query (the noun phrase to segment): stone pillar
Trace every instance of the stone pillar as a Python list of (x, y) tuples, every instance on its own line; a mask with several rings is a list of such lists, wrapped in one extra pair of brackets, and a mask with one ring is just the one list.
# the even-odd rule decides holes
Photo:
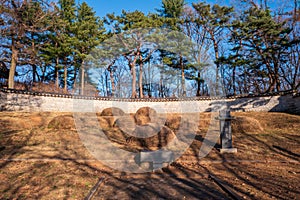
[(220, 152), (223, 153), (236, 153), (237, 151), (237, 149), (232, 147), (232, 135), (231, 124), (231, 120), (234, 119), (230, 114), (230, 110), (222, 110), (219, 112), (219, 116), (218, 119), (220, 123), (220, 146), (221, 144)]

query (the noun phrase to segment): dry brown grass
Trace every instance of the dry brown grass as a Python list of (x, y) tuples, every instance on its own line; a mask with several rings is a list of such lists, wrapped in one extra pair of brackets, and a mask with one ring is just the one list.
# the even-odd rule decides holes
[(29, 84), (17, 82), (15, 84), (15, 89), (20, 90), (24, 90), (36, 92), (45, 92), (54, 93), (67, 94), (71, 93), (69, 91), (65, 92), (63, 88), (57, 88), (55, 83), (54, 82), (46, 83), (36, 82), (38, 83)]
[(180, 126), (181, 119), (181, 115), (179, 114), (168, 114), (166, 120), (165, 125), (168, 127), (173, 130), (178, 130)]
[(118, 128), (125, 133), (132, 133), (134, 130), (136, 126), (135, 119), (133, 115), (127, 115), (125, 116), (124, 116), (120, 118), (118, 118), (115, 122), (114, 127)]
[(59, 129), (57, 130), (64, 129), (74, 129), (76, 128), (75, 125), (74, 119), (72, 115), (64, 115), (55, 117), (49, 122), (48, 127), (48, 128), (55, 129)]
[(144, 138), (138, 138), (129, 136), (126, 141), (128, 146), (126, 147), (131, 147), (133, 151), (140, 150), (156, 150), (160, 149), (165, 146), (176, 137), (175, 133), (169, 128), (165, 126), (163, 126), (159, 131), (155, 131), (158, 133), (154, 135), (155, 136)]
[(124, 111), (119, 108), (115, 107), (111, 107), (113, 108), (107, 108), (103, 110), (100, 114), (100, 116), (123, 116), (125, 114)]
[(247, 133), (256, 132), (260, 132), (264, 130), (261, 125), (259, 121), (256, 119), (252, 117), (251, 117), (239, 116), (241, 117), (236, 117), (232, 122), (232, 130), (234, 133), (241, 132), (249, 132)]
[[(94, 159), (84, 146), (74, 126), (73, 113), (22, 113), (0, 112), (0, 167), (0, 199), (83, 199), (101, 176), (114, 177), (111, 169), (96, 161), (88, 161)], [(259, 160), (263, 161), (299, 159), (300, 151), (300, 116), (281, 113), (250, 113), (231, 113), (237, 118), (233, 122), (233, 128), (234, 146), (238, 148), (238, 153), (234, 155), (222, 155), (218, 153), (217, 149), (213, 149), (203, 162), (210, 162), (232, 160)], [(210, 169), (215, 173), (230, 177), (228, 173), (237, 173), (247, 181), (239, 182), (232, 174), (232, 180), (227, 180), (242, 191), (248, 189), (255, 193), (257, 199), (267, 199), (266, 191), (274, 192), (283, 191), (287, 198), (293, 199), (299, 184), (299, 164), (288, 164), (280, 166), (280, 170), (271, 164), (265, 165), (265, 163), (252, 165), (246, 165), (242, 167), (237, 163), (233, 167), (226, 163), (221, 166), (207, 164), (206, 167)], [(160, 118), (165, 118), (165, 126), (154, 136), (142, 139), (132, 137), (128, 142), (129, 135), (125, 130), (121, 131), (116, 122), (121, 117), (97, 116), (98, 121), (93, 122), (89, 119), (96, 115), (86, 113), (79, 118), (87, 127), (100, 125), (110, 140), (119, 147), (131, 151), (138, 151), (143, 149), (156, 150), (166, 145), (176, 137), (176, 132), (180, 125), (179, 121), (183, 118), (178, 114), (169, 114), (165, 116), (156, 115)], [(187, 166), (197, 172), (199, 165), (191, 164), (194, 160), (197, 164), (197, 156), (212, 117), (211, 113), (200, 113), (199, 129), (197, 137), (186, 154), (181, 157), (177, 162)], [(274, 178), (276, 185), (264, 185), (266, 179), (273, 183)], [(134, 113), (128, 116), (136, 125)], [(283, 147), (286, 151), (275, 149), (274, 145)], [(120, 189), (116, 184), (110, 194)], [(4, 159), (17, 159), (21, 160), (12, 162)], [(257, 189), (256, 185), (264, 189), (264, 193)], [(148, 111), (144, 112), (138, 116), (147, 116)], [(34, 159), (30, 161), (22, 161), (22, 159)], [(143, 125), (149, 127), (152, 122)], [(291, 193), (285, 191), (290, 188)]]
[(153, 109), (149, 107), (145, 107), (141, 108), (135, 113), (134, 118), (135, 116), (135, 121), (137, 125), (144, 125), (151, 122), (152, 121), (153, 123), (153, 119), (157, 118), (157, 112)]
[(300, 127), (299, 119), (300, 115), (293, 115), (284, 113), (266, 112), (249, 112), (245, 113), (241, 112), (233, 113), (233, 115), (237, 118), (236, 123), (234, 119), (232, 123), (238, 125), (238, 122), (241, 122), (242, 126), (240, 125), (239, 129), (236, 131), (240, 131), (244, 130), (244, 132), (255, 132), (259, 133), (264, 132), (275, 132), (279, 130), (289, 134), (294, 133), (299, 133)]

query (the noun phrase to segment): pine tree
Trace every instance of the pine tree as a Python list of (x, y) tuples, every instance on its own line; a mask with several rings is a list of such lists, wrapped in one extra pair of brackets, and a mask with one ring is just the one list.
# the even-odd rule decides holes
[(196, 11), (191, 7), (186, 6), (183, 13), (183, 17), (182, 30), (186, 36), (190, 38), (194, 43), (193, 47), (194, 47), (192, 54), (194, 61), (193, 65), (190, 65), (189, 69), (187, 69), (187, 73), (186, 78), (190, 80), (195, 80), (197, 89), (196, 92), (196, 96), (200, 96), (202, 89), (202, 94), (206, 93), (204, 86), (204, 81), (202, 77), (203, 72), (209, 65), (207, 64), (210, 58), (210, 54), (209, 52), (210, 46), (210, 42), (207, 38), (208, 33), (206, 29), (201, 25), (196, 22), (198, 18)]
[(233, 24), (231, 40), (235, 47), (230, 51), (235, 52), (234, 56), (229, 57), (232, 61), (234, 65), (243, 65), (247, 67), (247, 71), (259, 78), (262, 83), (266, 80), (269, 82), (267, 87), (264, 92), (279, 91), (282, 89), (280, 74), (280, 69), (284, 69), (280, 66), (287, 63), (288, 49), (298, 41), (295, 39), (290, 40), (289, 35), (292, 29), (284, 27), (284, 23), (278, 23), (272, 18), (270, 10), (264, 10), (253, 7), (244, 13), (240, 20), (235, 21)]
[[(31, 62), (34, 63), (36, 52), (36, 48), (30, 48), (31, 52), (28, 51), (28, 47), (31, 46), (27, 38), (28, 34), (34, 35), (46, 31), (48, 27), (44, 21), (48, 19), (47, 17), (50, 13), (46, 5), (44, 10), (42, 7), (42, 1), (37, 1), (27, 0), (23, 1), (19, 0), (4, 0), (0, 6), (0, 21), (2, 40), (0, 46), (5, 49), (6, 54), (3, 60), (5, 62), (9, 62), (10, 64), (8, 83), (8, 88), (14, 88), (14, 80), (16, 72), (16, 67), (21, 64), (31, 64), (27, 62)], [(29, 53), (34, 56), (29, 60), (25, 61), (24, 55), (29, 54)]]
[(30, 65), (32, 69), (32, 83), (37, 82), (37, 78), (41, 82), (41, 78), (38, 72), (38, 68), (42, 67), (42, 61), (39, 55), (40, 51), (44, 46), (47, 41), (46, 32), (50, 31), (51, 25), (51, 21), (53, 17), (54, 12), (51, 10), (52, 8), (46, 6), (37, 1), (32, 1), (32, 4), (26, 10), (23, 14), (29, 20), (27, 21), (28, 25), (35, 22), (34, 21), (37, 15), (44, 19), (39, 23), (37, 24), (35, 30), (30, 29), (26, 29), (25, 36), (23, 40), (26, 45), (22, 53), (24, 55), (21, 61), (20, 60), (20, 65)]
[[(95, 12), (84, 2), (80, 4), (77, 12), (77, 16), (75, 25), (76, 29), (75, 34), (75, 39), (74, 37), (75, 43), (76, 53), (75, 58), (81, 70), (81, 94), (83, 94), (84, 89), (85, 65), (85, 60), (87, 56), (92, 50), (95, 47), (101, 43), (105, 38), (104, 32), (103, 23), (99, 18), (95, 16)], [(76, 67), (75, 69), (74, 79), (76, 79)]]
[[(68, 86), (68, 81), (70, 73), (69, 72), (74, 64), (75, 60), (74, 60), (76, 37), (76, 28), (75, 24), (76, 18), (76, 6), (74, 0), (59, 0), (58, 5), (55, 9), (56, 15), (52, 20), (52, 25), (51, 32), (46, 36), (50, 39), (45, 48), (42, 49), (41, 55), (44, 59), (44, 62), (51, 64), (54, 63), (54, 75), (57, 88), (61, 85), (64, 87), (64, 92), (67, 92)], [(60, 71), (63, 70), (62, 74), (63, 84), (60, 84)]]
[(61, 31), (58, 45), (60, 49), (60, 54), (62, 62), (64, 73), (63, 77), (64, 79), (64, 91), (67, 92), (68, 82), (68, 68), (71, 67), (74, 62), (75, 43), (76, 41), (75, 36), (76, 26), (75, 22), (76, 18), (76, 7), (75, 0), (59, 0), (60, 10), (60, 18), (62, 25), (60, 31)]
[(120, 16), (116, 16), (112, 14), (107, 16), (109, 17), (105, 20), (107, 24), (113, 26), (116, 40), (112, 41), (111, 46), (115, 45), (124, 50), (122, 54), (127, 61), (129, 66), (132, 77), (132, 91), (131, 98), (137, 98), (136, 88), (136, 84), (137, 74), (136, 67), (138, 66), (139, 70), (138, 85), (139, 93), (139, 97), (143, 98), (143, 64), (149, 60), (154, 50), (144, 49), (143, 44), (144, 46), (146, 38), (150, 39), (149, 38), (150, 29), (155, 28), (162, 27), (163, 22), (161, 18), (154, 14), (145, 15), (145, 14), (139, 11), (129, 12), (123, 11)]
[[(229, 24), (233, 9), (232, 7), (220, 6), (216, 4), (212, 6), (210, 4), (206, 4), (206, 3), (201, 2), (199, 3), (194, 3), (193, 6), (196, 12), (198, 17), (195, 21), (199, 26), (201, 26), (206, 30), (208, 34), (208, 38), (212, 43), (214, 52), (214, 56), (215, 60), (216, 61), (220, 58), (219, 45), (220, 41), (223, 40), (221, 36), (224, 30)], [(217, 96), (219, 93), (219, 87), (220, 77), (219, 73), (220, 67), (220, 63), (216, 62), (216, 80), (215, 79), (216, 84), (215, 88)]]
[[(162, 9), (158, 9), (160, 15), (164, 17), (165, 19), (165, 25), (164, 25), (166, 28), (178, 31), (182, 30), (182, 22), (183, 24), (182, 15), (184, 10), (185, 2), (184, 0), (163, 0), (162, 3)], [(184, 57), (179, 52), (179, 55), (175, 54), (173, 53), (175, 52), (169, 52), (169, 55), (162, 59), (166, 62), (164, 63), (169, 63), (169, 67), (173, 67), (175, 69), (180, 69), (181, 71), (181, 87), (182, 91), (181, 94), (182, 96), (186, 96), (185, 78), (185, 71), (187, 68), (186, 62)], [(162, 55), (166, 53), (165, 51)]]
[(162, 0), (162, 8), (157, 10), (161, 16), (165, 18), (165, 24), (164, 26), (173, 30), (180, 30), (180, 25), (182, 22), (181, 17), (184, 10), (185, 2), (184, 0)]

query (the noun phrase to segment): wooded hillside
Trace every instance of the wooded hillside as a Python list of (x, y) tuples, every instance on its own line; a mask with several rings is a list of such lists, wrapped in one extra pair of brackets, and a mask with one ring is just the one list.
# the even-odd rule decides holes
[[(300, 85), (299, 37), (300, 29), (300, 6), (297, 0), (290, 0), (285, 4), (275, 6), (268, 1), (236, 0), (233, 7), (201, 2), (190, 5), (182, 0), (163, 0), (160, 8), (154, 13), (146, 14), (138, 10), (133, 12), (124, 11), (119, 15), (109, 13), (102, 19), (98, 17), (93, 9), (85, 2), (77, 4), (75, 0), (59, 0), (57, 4), (51, 0), (0, 0), (0, 82), (2, 87), (31, 90), (41, 90), (88, 95), (140, 98), (147, 97), (156, 97), (218, 95), (229, 95), (258, 93), (259, 94), (282, 91), (299, 91)], [(168, 30), (166, 35), (164, 31), (157, 34), (157, 30)]]

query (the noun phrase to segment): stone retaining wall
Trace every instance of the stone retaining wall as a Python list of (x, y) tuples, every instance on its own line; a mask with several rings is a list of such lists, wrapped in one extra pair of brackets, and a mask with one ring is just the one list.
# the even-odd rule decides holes
[(39, 112), (44, 112), (48, 111), (53, 112), (101, 112), (103, 109), (111, 107), (117, 107), (128, 113), (133, 113), (142, 107), (150, 107), (155, 109), (158, 113), (195, 112), (202, 112), (217, 111), (222, 108), (229, 108), (234, 111), (264, 111), (285, 112), (297, 114), (300, 114), (300, 99), (299, 95), (295, 96), (290, 95), (276, 96), (248, 97), (243, 97), (211, 99), (173, 99), (158, 101), (154, 100), (148, 101), (144, 100), (122, 99), (107, 99), (79, 98), (75, 96), (54, 97), (52, 96), (38, 95), (0, 91), (0, 110), (3, 111)]

